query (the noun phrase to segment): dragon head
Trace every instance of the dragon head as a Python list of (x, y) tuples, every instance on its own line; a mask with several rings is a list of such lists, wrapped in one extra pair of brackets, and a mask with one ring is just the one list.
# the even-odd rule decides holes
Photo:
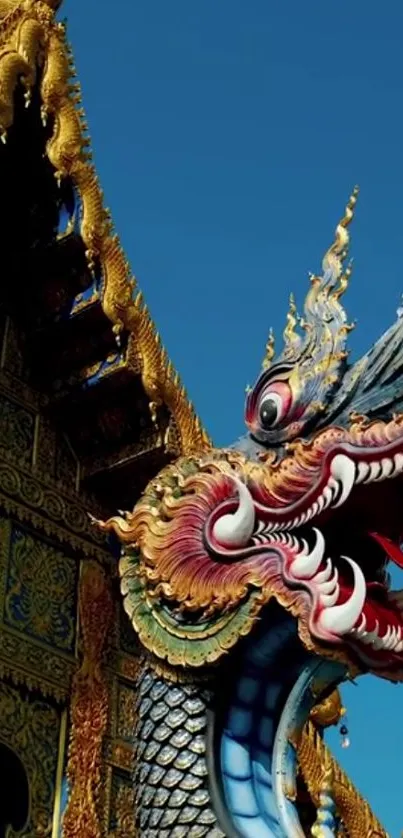
[(293, 299), (288, 313), (283, 354), (275, 359), (273, 337), (269, 338), (262, 374), (246, 399), (247, 438), (230, 450), (210, 450), (181, 457), (152, 481), (133, 511), (113, 518), (101, 526), (117, 534), (124, 546), (120, 567), (125, 608), (144, 646), (174, 666), (200, 667), (217, 661), (247, 635), (273, 599), (296, 618), (303, 645), (325, 657), (337, 658), (355, 671), (370, 670), (397, 681), (403, 674), (403, 592), (391, 592), (387, 565), (391, 561), (403, 567), (400, 543), (403, 536), (403, 320), (399, 319), (368, 353), (355, 364), (349, 364), (345, 347), (350, 329), (340, 300), (352, 273), (347, 261), (348, 231), (357, 195), (355, 190), (324, 259), (322, 276), (312, 276), (303, 318), (298, 318)]

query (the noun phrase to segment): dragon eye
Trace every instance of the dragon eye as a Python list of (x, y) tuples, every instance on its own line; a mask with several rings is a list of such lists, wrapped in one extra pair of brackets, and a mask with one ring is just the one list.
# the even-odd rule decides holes
[(279, 419), (281, 413), (282, 401), (281, 396), (274, 394), (265, 396), (261, 401), (259, 407), (259, 418), (260, 424), (263, 429), (267, 430), (276, 425)]
[(286, 382), (274, 382), (263, 392), (258, 405), (258, 418), (260, 426), (262, 430), (269, 430), (279, 424), (288, 413), (292, 400), (292, 396), (290, 388)]

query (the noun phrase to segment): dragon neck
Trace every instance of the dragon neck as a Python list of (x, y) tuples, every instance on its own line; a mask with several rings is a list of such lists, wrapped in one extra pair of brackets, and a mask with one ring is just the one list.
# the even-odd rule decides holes
[(296, 623), (285, 611), (275, 607), (243, 646), (235, 664), (232, 658), (211, 683), (174, 683), (157, 673), (149, 663), (140, 676), (138, 699), (136, 794), (139, 835), (158, 834), (218, 838), (280, 838), (305, 836), (296, 804), (296, 754), (293, 742), (297, 742), (313, 705), (324, 691), (332, 688), (343, 679), (346, 670), (338, 664), (309, 656), (298, 639)]
[(215, 808), (225, 820), (225, 834), (231, 838), (283, 838), (290, 835), (301, 838), (305, 835), (295, 801), (297, 796), (297, 770), (295, 746), (313, 706), (323, 692), (336, 686), (345, 676), (345, 667), (307, 654), (298, 638), (296, 622), (284, 611), (276, 607), (271, 609), (269, 618), (262, 621), (258, 631), (245, 646), (233, 679), (221, 708), (215, 715), (212, 753), (214, 757), (212, 772), (217, 798)]

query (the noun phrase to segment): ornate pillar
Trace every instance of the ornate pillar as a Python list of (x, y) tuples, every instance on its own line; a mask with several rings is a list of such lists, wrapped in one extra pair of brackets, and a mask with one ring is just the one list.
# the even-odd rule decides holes
[(102, 826), (98, 803), (98, 795), (101, 782), (103, 741), (108, 719), (108, 688), (102, 669), (102, 663), (107, 637), (112, 625), (114, 612), (112, 596), (104, 570), (96, 561), (84, 562), (81, 575), (79, 593), (79, 610), (81, 653), (81, 664), (73, 680), (71, 706), (71, 732), (67, 773), (70, 791), (70, 795), (63, 821), (63, 838), (102, 838)]

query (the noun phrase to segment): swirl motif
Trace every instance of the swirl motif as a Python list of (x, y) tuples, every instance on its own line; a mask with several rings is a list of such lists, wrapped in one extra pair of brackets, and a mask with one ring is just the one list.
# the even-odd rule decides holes
[(7, 624), (18, 630), (35, 637), (64, 651), (73, 651), (75, 636), (74, 602), (77, 572), (76, 562), (18, 527), (14, 527), (11, 538), (9, 568), (5, 598), (5, 620)]

